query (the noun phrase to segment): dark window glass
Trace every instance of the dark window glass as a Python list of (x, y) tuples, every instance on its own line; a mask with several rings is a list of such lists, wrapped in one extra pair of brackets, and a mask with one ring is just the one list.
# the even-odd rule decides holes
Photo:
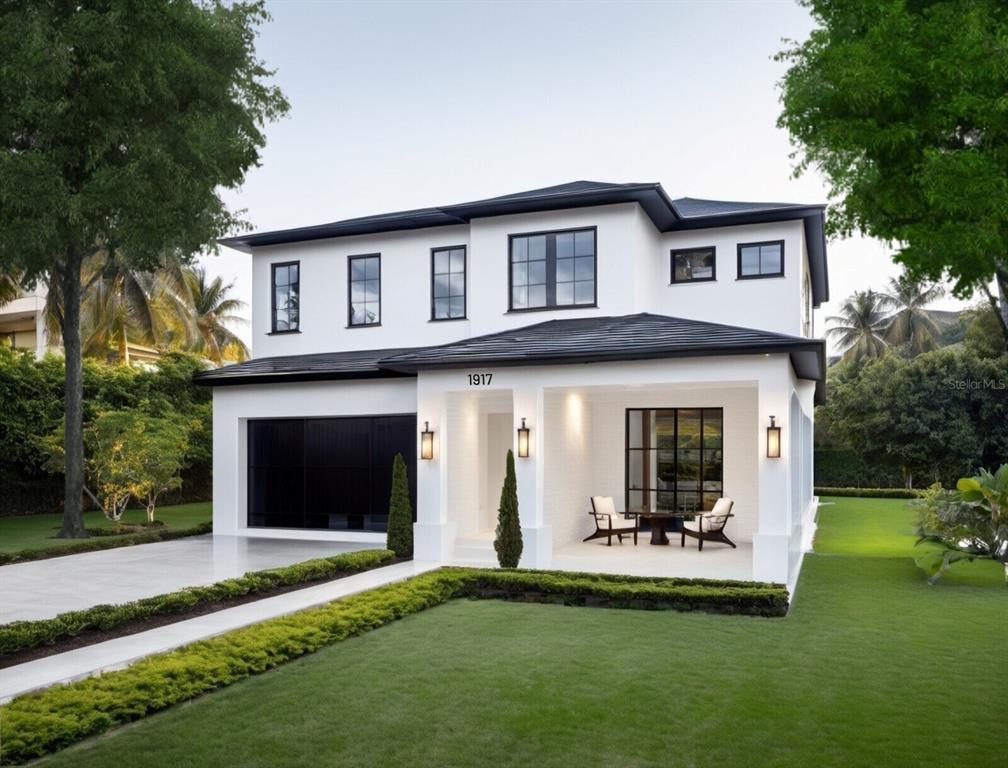
[(299, 327), (299, 263), (276, 264), (272, 266), (272, 323), (271, 328), (273, 332), (284, 332), (297, 331)]
[(740, 244), (738, 248), (738, 276), (742, 278), (749, 277), (780, 276), (784, 274), (783, 255), (784, 244), (782, 240), (762, 243)]
[(709, 511), (723, 492), (723, 464), (722, 447), (723, 411), (719, 409), (627, 409), (626, 430), (626, 509), (633, 511)]
[(715, 280), (715, 247), (710, 247), (703, 248), (676, 250), (672, 251), (672, 283)]
[(594, 305), (596, 301), (596, 233), (594, 229), (512, 236), (510, 240), (510, 310), (539, 309), (557, 307)]
[(378, 325), (381, 321), (380, 254), (349, 257), (349, 325), (355, 326)]
[[(317, 419), (251, 420), (248, 424), (248, 521), (249, 527), (386, 530), (393, 460), (396, 453), (402, 453), (408, 468), (415, 466), (415, 416), (378, 416)], [(416, 487), (414, 471), (408, 470), (408, 479), (411, 501), (415, 510)]]
[(432, 252), (432, 320), (459, 319), (466, 317), (466, 252), (464, 247), (437, 249)]

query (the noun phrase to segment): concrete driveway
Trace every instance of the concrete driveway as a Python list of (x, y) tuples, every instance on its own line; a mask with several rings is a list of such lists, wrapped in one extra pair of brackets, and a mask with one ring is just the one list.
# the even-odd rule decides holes
[(188, 586), (205, 585), (251, 571), (271, 568), (344, 552), (381, 547), (373, 544), (266, 539), (206, 535), (175, 540), (71, 555), (0, 567), (0, 623), (22, 620), (49, 618), (66, 611), (84, 609), (100, 604), (115, 604), (166, 593)]

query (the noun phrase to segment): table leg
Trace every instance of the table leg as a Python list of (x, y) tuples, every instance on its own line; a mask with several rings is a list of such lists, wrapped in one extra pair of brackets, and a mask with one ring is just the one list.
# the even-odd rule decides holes
[(653, 545), (666, 545), (670, 543), (665, 531), (665, 519), (661, 518), (653, 518), (650, 520), (651, 526), (651, 539), (650, 543)]

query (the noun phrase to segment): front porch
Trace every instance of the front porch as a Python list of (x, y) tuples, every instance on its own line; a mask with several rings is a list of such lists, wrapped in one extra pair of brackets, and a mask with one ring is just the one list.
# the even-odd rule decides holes
[[(523, 544), (522, 567), (652, 576), (794, 582), (801, 559), (803, 513), (811, 502), (810, 436), (794, 430), (809, 422), (798, 405), (799, 396), (811, 406), (812, 386), (793, 379), (787, 357), (744, 358), (610, 363), (588, 367), (514, 368), (493, 370), (492, 385), (460, 389), (455, 371), (421, 373), (418, 385), (418, 420), (432, 424), (434, 448), (432, 460), (418, 460), (418, 520), (415, 530), (417, 556), (449, 564), (484, 566), (497, 564), (492, 542), (507, 450), (514, 449)], [(735, 504), (725, 532), (738, 548), (712, 541), (700, 551), (694, 538), (681, 547), (679, 534), (670, 532), (670, 545), (653, 545), (646, 525), (635, 548), (630, 537), (607, 547), (605, 539), (583, 540), (596, 529), (589, 497), (612, 496), (617, 511), (709, 511), (720, 496), (731, 498)], [(780, 458), (766, 457), (766, 429), (771, 413), (786, 422)], [(516, 432), (523, 418), (530, 431), (528, 455), (518, 456)]]

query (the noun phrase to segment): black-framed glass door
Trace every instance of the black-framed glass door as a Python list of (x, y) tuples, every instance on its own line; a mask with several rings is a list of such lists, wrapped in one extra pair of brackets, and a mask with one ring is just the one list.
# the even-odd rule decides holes
[(723, 408), (632, 408), (626, 410), (625, 445), (625, 510), (635, 512), (693, 512), (710, 510), (723, 493)]

